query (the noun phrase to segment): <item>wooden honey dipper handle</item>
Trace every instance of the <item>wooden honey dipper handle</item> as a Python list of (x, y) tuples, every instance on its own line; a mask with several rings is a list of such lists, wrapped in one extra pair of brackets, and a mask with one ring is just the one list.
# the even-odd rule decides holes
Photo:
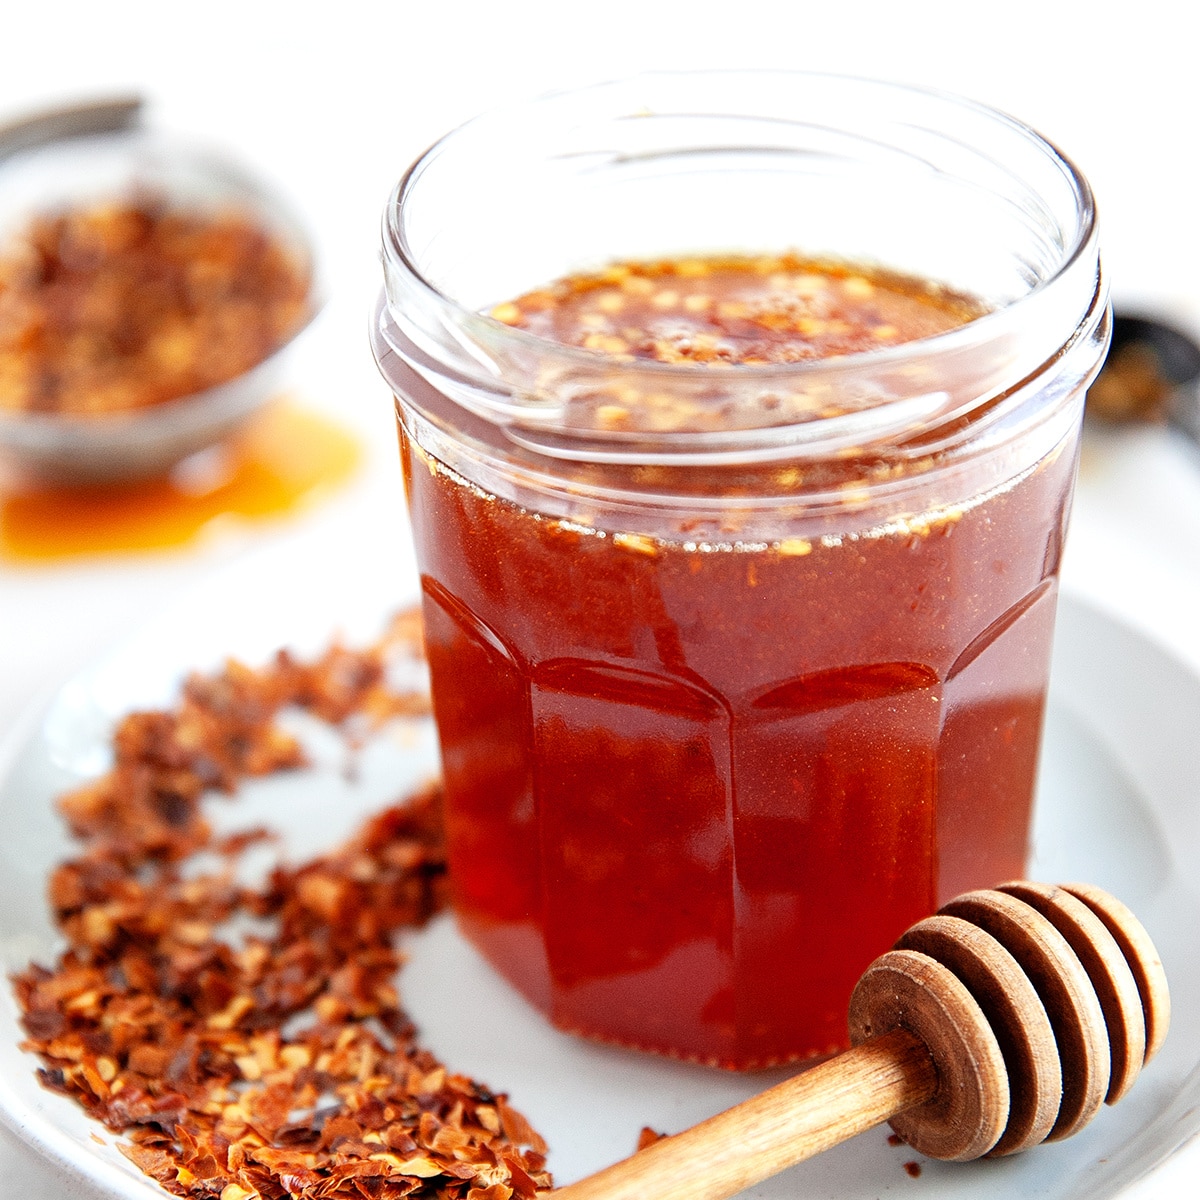
[(932, 1157), (959, 1160), (1010, 1153), (1076, 1132), (1093, 1117), (1102, 1100), (1118, 1100), (1163, 1040), (1169, 1018), (1169, 996), (1159, 957), (1140, 922), (1121, 903), (1090, 885), (1052, 886), (1019, 882), (955, 898), (935, 916), (913, 927), (863, 974), (851, 999), (849, 1021), (853, 1048), (679, 1134), (661, 1139), (621, 1162), (552, 1193), (559, 1200), (722, 1200), (887, 1119), (912, 1147)]
[(903, 1109), (929, 1100), (939, 1081), (930, 1054), (919, 1039), (901, 1029), (868, 1042), (793, 1077), (681, 1133), (657, 1141), (630, 1158), (553, 1193), (556, 1200), (708, 1200), (730, 1196), (799, 1162), (869, 1129)]

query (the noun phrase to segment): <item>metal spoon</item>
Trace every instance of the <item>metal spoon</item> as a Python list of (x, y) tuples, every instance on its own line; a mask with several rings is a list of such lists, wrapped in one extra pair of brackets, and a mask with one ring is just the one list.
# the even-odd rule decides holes
[(1088, 394), (1087, 411), (1089, 417), (1115, 423), (1130, 422), (1166, 422), (1200, 444), (1200, 346), (1192, 337), (1173, 325), (1144, 315), (1118, 314), (1114, 317), (1112, 343), (1106, 363)]

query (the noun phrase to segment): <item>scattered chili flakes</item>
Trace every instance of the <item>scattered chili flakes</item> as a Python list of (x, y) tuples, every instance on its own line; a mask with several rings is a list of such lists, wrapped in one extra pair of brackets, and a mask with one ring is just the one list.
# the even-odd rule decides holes
[(207, 212), (185, 210), (154, 193), (38, 215), (0, 249), (0, 410), (98, 415), (149, 407), (228, 381), (264, 360), (299, 328), (309, 313), (310, 269), (254, 216), (235, 210)]
[[(34, 964), (13, 979), (30, 1049), (42, 1059), (41, 1081), (129, 1140), (119, 1148), (137, 1166), (174, 1195), (215, 1200), (437, 1197), (441, 1200), (530, 1200), (550, 1183), (543, 1140), (502, 1095), (448, 1069), (418, 1043), (414, 1027), (401, 1008), (393, 981), (403, 960), (393, 941), (400, 930), (419, 927), (445, 905), (445, 863), (440, 788), (434, 785), (371, 818), (344, 846), (300, 866), (276, 866), (262, 887), (246, 887), (236, 879), (239, 855), (270, 834), (263, 829), (218, 840), (203, 817), (205, 794), (234, 791), (242, 779), (304, 764), (303, 748), (276, 722), (281, 709), (297, 705), (359, 738), (393, 716), (427, 713), (427, 696), (388, 684), (396, 662), (420, 658), (420, 618), (405, 612), (377, 644), (362, 651), (335, 646), (310, 664), (282, 652), (261, 671), (231, 662), (214, 675), (190, 677), (174, 710), (128, 715), (114, 735), (115, 764), (106, 776), (62, 797), (59, 804), (82, 850), (52, 873), (49, 896), (67, 947), (52, 968)], [(231, 918), (253, 919), (256, 933), (226, 941), (220, 929)], [(218, 856), (218, 870), (196, 873), (201, 854)]]

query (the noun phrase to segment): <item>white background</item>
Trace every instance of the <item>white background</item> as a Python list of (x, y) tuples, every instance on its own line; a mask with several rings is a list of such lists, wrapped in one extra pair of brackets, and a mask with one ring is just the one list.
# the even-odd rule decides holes
[[(682, 4), (653, 0), (495, 0), (491, 3), (207, 0), (194, 4), (124, 0), (0, 0), (0, 120), (65, 100), (134, 89), (151, 99), (153, 123), (227, 146), (287, 192), (316, 234), (333, 301), (305, 345), (297, 388), (360, 430), (371, 448), (368, 469), (353, 487), (298, 519), (253, 530), (223, 530), (186, 552), (28, 569), (0, 563), (0, 734), (66, 675), (204, 574), (272, 539), (359, 541), (365, 554), (403, 554), (402, 518), (388, 396), (375, 374), (365, 337), (366, 313), (377, 286), (377, 219), (388, 191), (410, 159), (452, 125), (497, 102), (648, 69), (711, 67), (802, 68), (871, 75), (957, 91), (1012, 112), (1057, 142), (1087, 173), (1099, 197), (1105, 261), (1118, 305), (1166, 313), (1185, 326), (1200, 327), (1200, 235), (1197, 231), (1200, 17), (1191, 3), (928, 0), (762, 0)], [(1089, 440), (1065, 574), (1066, 583), (1148, 630), (1200, 667), (1200, 453), (1160, 430)], [(5, 1133), (0, 1136), (0, 1197), (75, 1195)]]

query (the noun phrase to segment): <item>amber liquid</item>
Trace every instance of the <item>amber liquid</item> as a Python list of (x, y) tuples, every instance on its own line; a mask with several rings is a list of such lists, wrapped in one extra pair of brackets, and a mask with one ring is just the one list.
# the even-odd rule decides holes
[(339, 486), (354, 473), (361, 456), (357, 439), (342, 426), (291, 401), (277, 401), (254, 418), (225, 444), (215, 447), (171, 475), (126, 484), (80, 487), (26, 487), (0, 491), (0, 555), (12, 561), (33, 563), (89, 556), (165, 550), (189, 545), (202, 537), (215, 521), (278, 519), (298, 510), (327, 490)]
[[(561, 1027), (592, 1037), (732, 1068), (749, 1068), (825, 1054), (845, 1045), (848, 994), (869, 961), (950, 895), (1024, 874), (1065, 512), (1074, 466), (1069, 438), (1008, 485), (958, 480), (955, 504), (906, 522), (888, 511), (866, 520), (849, 502), (821, 537), (798, 489), (790, 500), (781, 475), (765, 481), (798, 515), (776, 517), (776, 542), (697, 534), (639, 509), (641, 532), (625, 533), (614, 514), (562, 521), (468, 482), (414, 441), (402, 407), (402, 450), (423, 588), (434, 703), (443, 752), (453, 893), (461, 926), (498, 968)], [(723, 261), (704, 274), (651, 268), (631, 292), (616, 271), (497, 308), (498, 318), (538, 330), (571, 317), (585, 348), (623, 345), (640, 353), (792, 354), (801, 327), (867, 342), (899, 326), (874, 290), (832, 275), (817, 300), (800, 263), (801, 288), (766, 306), (773, 343), (742, 313), (772, 281), (753, 278), (757, 266)], [(404, 367), (395, 368), (416, 411), (447, 416), (436, 393)], [(829, 487), (859, 485), (861, 464), (828, 460)], [(716, 473), (691, 480), (717, 496), (739, 494)], [(685, 286), (709, 307), (688, 317)], [(635, 421), (646, 415), (620, 407), (613, 419)], [(638, 342), (636, 326), (669, 333)], [(914, 285), (914, 299), (928, 308), (930, 292)], [(825, 304), (818, 320), (803, 305)]]
[(823, 1054), (844, 1045), (848, 992), (869, 961), (946, 897), (1023, 874), (1056, 594), (1056, 571), (1073, 456), (1066, 454), (928, 535), (880, 536), (785, 557), (771, 551), (698, 553), (661, 541), (652, 556), (573, 532), (430, 470), (405, 444), (412, 516), (423, 568), (425, 618), (450, 810), (450, 848), (457, 912), (469, 935), (513, 982), (561, 1026), (592, 1036), (734, 1068)]

